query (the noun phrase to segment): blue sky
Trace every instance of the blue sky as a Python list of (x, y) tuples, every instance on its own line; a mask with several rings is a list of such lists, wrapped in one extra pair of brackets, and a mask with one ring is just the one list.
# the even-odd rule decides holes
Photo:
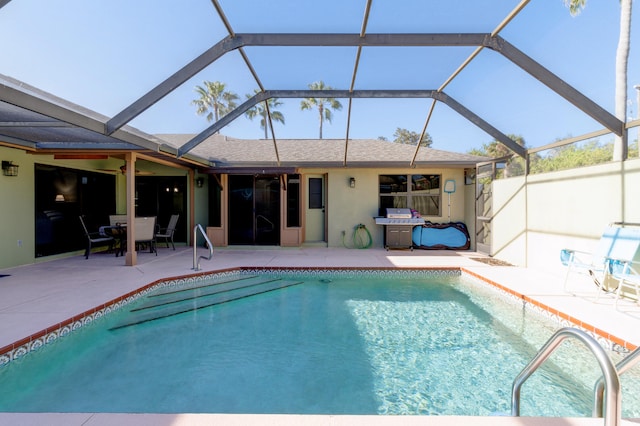
[[(0, 72), (108, 116), (115, 115), (216, 42), (228, 34), (210, 0), (69, 0), (52, 2), (45, 0), (12, 0), (0, 10)], [(615, 0), (589, 0), (583, 13), (573, 18), (561, 0), (533, 0), (499, 35), (610, 112), (614, 113), (615, 50), (618, 42), (619, 2)], [(504, 133), (522, 135), (530, 147), (542, 146), (562, 137), (581, 135), (603, 127), (496, 52), (486, 49), (443, 91)], [(519, 2), (514, 0), (373, 0), (367, 33), (491, 32)], [(366, 2), (362, 0), (288, 0), (219, 0), (234, 32), (360, 32)], [(383, 48), (363, 48), (355, 89), (437, 89), (470, 54), (474, 48)], [(337, 89), (349, 89), (357, 48), (318, 48), (246, 47), (245, 51), (266, 89), (306, 89), (309, 83), (320, 80)], [(258, 87), (238, 52), (230, 52), (129, 123), (148, 133), (198, 133), (210, 125), (189, 103), (196, 97), (194, 87), (206, 80), (223, 82), (243, 99)], [(397, 126), (419, 132), (425, 122), (432, 100), (357, 100), (353, 101), (349, 138), (392, 138)], [(494, 139), (443, 104), (437, 103), (427, 130), (437, 149), (465, 152)], [(280, 111), (285, 115), (286, 124), (274, 124), (277, 138), (316, 138), (319, 132), (316, 112), (300, 111), (300, 99), (284, 99)], [(629, 64), (629, 115), (636, 116), (638, 109), (634, 84), (640, 84), (640, 36), (636, 6)], [(221, 132), (239, 138), (264, 138), (258, 122), (241, 117)], [(324, 138), (345, 138), (348, 100), (342, 98), (343, 110), (335, 112), (333, 122), (324, 125)]]

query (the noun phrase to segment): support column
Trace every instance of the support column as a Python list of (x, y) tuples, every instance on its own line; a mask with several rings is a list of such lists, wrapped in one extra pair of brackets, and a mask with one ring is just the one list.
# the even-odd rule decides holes
[(125, 157), (126, 165), (126, 183), (127, 217), (127, 244), (125, 262), (126, 266), (135, 266), (137, 263), (137, 253), (135, 250), (135, 173), (136, 152), (128, 152)]
[[(187, 227), (188, 231), (194, 228), (196, 223), (195, 216), (196, 205), (195, 198), (195, 183), (194, 178), (195, 174), (193, 169), (189, 169), (187, 177), (188, 181), (189, 207), (189, 215)], [(192, 232), (187, 232), (187, 244), (193, 246), (196, 244), (196, 241), (192, 241), (189, 243), (190, 233)]]

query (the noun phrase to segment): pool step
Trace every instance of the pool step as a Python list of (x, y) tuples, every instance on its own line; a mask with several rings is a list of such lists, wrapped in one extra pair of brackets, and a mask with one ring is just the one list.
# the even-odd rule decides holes
[(114, 330), (180, 314), (203, 308), (217, 305), (265, 293), (304, 283), (301, 281), (274, 279), (269, 279), (257, 282), (252, 285), (245, 285), (230, 289), (222, 290), (204, 295), (197, 296), (186, 298), (182, 297), (181, 300), (174, 302), (167, 302), (144, 308), (136, 308), (136, 311), (131, 311), (131, 315), (118, 324), (109, 329)]
[(259, 276), (253, 275), (242, 276), (237, 276), (224, 279), (217, 280), (214, 282), (210, 282), (205, 284), (194, 286), (179, 288), (170, 287), (170, 288), (164, 291), (157, 292), (146, 297), (150, 298), (154, 298), (170, 294), (180, 293), (209, 287), (213, 287), (218, 285), (241, 281), (256, 278)]
[(131, 310), (131, 312), (139, 311), (181, 302), (222, 293), (260, 285), (281, 280), (280, 278), (262, 278), (253, 276), (239, 280), (233, 280), (195, 287), (165, 292), (148, 296), (147, 301)]

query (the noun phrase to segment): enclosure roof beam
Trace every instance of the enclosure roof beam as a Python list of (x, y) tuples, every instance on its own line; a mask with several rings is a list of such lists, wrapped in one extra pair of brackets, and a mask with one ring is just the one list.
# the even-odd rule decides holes
[[(623, 135), (624, 124), (618, 119), (499, 36), (491, 34), (477, 33), (420, 34), (352, 34), (342, 33), (338, 34), (276, 33), (263, 34), (251, 33), (232, 34), (223, 39), (107, 122), (105, 132), (109, 135), (147, 109), (190, 78), (226, 53), (247, 46), (277, 46), (286, 47), (303, 46), (364, 47), (387, 46), (468, 46), (487, 47), (501, 54), (610, 130), (617, 135)], [(351, 99), (351, 96), (340, 96)], [(313, 96), (321, 96), (318, 92)]]
[(226, 53), (231, 51), (240, 47), (238, 40), (229, 36), (223, 39), (210, 48), (158, 85), (108, 121), (104, 129), (105, 134), (110, 135), (156, 103), (175, 89)]
[(519, 67), (541, 82), (585, 113), (594, 119), (618, 136), (622, 136), (624, 132), (624, 123), (620, 120), (564, 81), (547, 69), (538, 63), (501, 37), (497, 36), (488, 40), (486, 47), (490, 48), (500, 53)]
[(481, 33), (461, 34), (368, 34), (362, 37), (358, 34), (307, 34), (291, 33), (277, 34), (240, 33), (227, 36), (158, 85), (108, 121), (105, 130), (105, 134), (109, 135), (132, 120), (202, 70), (228, 52), (247, 46), (270, 46), (291, 47), (316, 46), (320, 47), (388, 46), (475, 46), (482, 45), (487, 35)]
[(525, 149), (504, 134), (472, 112), (444, 93), (435, 90), (337, 90), (268, 90), (258, 93), (187, 142), (178, 149), (178, 158), (190, 151), (211, 136), (219, 131), (258, 103), (271, 98), (345, 98), (349, 99), (356, 98), (432, 98), (444, 103), (483, 130), (505, 145), (520, 156), (525, 156)]
[(513, 152), (522, 157), (526, 157), (526, 149), (501, 132), (465, 107), (443, 92), (437, 92), (436, 99), (444, 103), (468, 120), (506, 146)]

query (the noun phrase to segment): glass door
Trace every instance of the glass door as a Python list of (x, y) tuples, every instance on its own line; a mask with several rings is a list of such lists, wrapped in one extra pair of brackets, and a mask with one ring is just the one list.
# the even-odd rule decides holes
[(263, 175), (229, 175), (229, 244), (236, 245), (280, 245), (280, 183), (279, 176)]

